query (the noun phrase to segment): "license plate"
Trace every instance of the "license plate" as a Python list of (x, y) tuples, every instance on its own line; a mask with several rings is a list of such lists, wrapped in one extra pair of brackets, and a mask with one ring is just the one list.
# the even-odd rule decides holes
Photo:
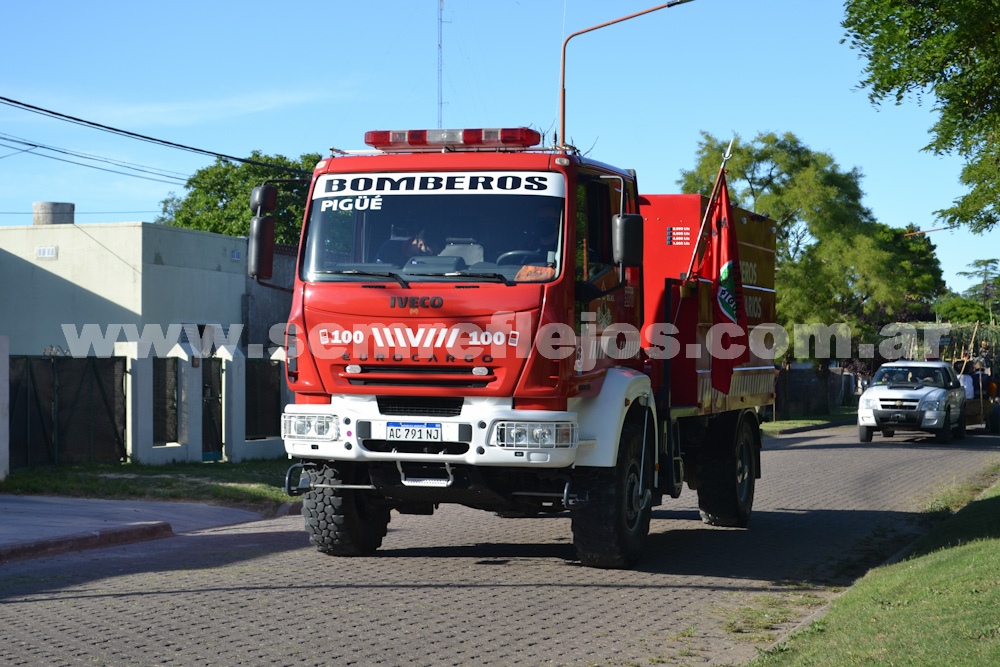
[(396, 422), (388, 422), (386, 426), (386, 439), (391, 440), (414, 441), (442, 441), (442, 428), (441, 423)]

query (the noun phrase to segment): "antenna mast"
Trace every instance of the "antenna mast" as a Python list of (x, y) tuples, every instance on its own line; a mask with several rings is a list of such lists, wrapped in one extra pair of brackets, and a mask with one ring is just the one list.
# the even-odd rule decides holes
[(438, 69), (437, 73), (438, 95), (438, 105), (437, 126), (438, 130), (442, 128), (442, 108), (443, 104), (442, 87), (443, 55), (442, 43), (443, 41), (443, 32), (442, 28), (443, 20), (443, 16), (444, 0), (439, 0), (438, 15)]

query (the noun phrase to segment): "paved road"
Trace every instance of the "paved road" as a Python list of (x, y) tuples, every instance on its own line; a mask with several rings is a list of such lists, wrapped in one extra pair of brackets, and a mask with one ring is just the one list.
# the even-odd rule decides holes
[[(568, 518), (505, 519), (457, 507), (446, 507), (432, 517), (394, 515), (383, 550), (369, 558), (333, 559), (309, 548), (300, 517), (287, 517), (189, 532), (165, 539), (0, 565), (0, 663), (15, 665), (390, 665), (736, 665), (754, 657), (758, 648), (811, 613), (808, 600), (832, 595), (823, 585), (840, 580), (868, 556), (872, 548), (915, 533), (915, 513), (934, 491), (965, 481), (1000, 458), (1000, 437), (977, 435), (944, 447), (920, 437), (856, 444), (852, 427), (767, 439), (754, 516), (749, 530), (706, 527), (699, 522), (691, 490), (655, 512), (648, 558), (635, 571), (605, 571), (583, 568), (574, 561)], [(791, 607), (789, 619), (757, 634), (735, 632), (734, 611), (776, 600)]]

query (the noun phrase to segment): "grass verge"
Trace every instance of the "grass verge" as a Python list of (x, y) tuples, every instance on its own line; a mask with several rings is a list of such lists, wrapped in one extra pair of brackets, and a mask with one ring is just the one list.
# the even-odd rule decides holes
[(837, 423), (842, 423), (856, 418), (857, 406), (836, 406), (831, 408), (830, 415), (804, 417), (800, 416), (785, 420), (771, 421), (765, 421), (760, 424), (762, 435), (776, 435), (785, 430), (797, 428), (822, 427)]
[[(826, 614), (752, 662), (751, 667), (770, 667), (891, 665), (895, 667), (922, 667), (933, 665), (993, 666), (1000, 662), (1000, 532), (1000, 485), (996, 485), (934, 528), (914, 546), (906, 558), (897, 563), (873, 569), (830, 605)], [(932, 502), (928, 512), (941, 512), (962, 500), (951, 496)]]
[(0, 493), (93, 498), (201, 502), (251, 510), (269, 516), (290, 499), (283, 491), (284, 477), (290, 462), (284, 459), (235, 463), (198, 463), (150, 466), (130, 464), (110, 464), (48, 467), (13, 471), (0, 485)]

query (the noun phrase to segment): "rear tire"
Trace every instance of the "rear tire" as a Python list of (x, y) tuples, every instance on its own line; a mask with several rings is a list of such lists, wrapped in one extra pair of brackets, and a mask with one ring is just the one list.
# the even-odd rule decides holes
[(859, 425), (858, 428), (858, 438), (861, 443), (868, 443), (872, 442), (873, 436), (874, 428), (869, 426)]
[[(643, 438), (643, 412), (626, 418), (620, 441), (616, 468), (579, 468), (574, 477), (577, 491), (586, 491), (588, 502), (571, 510), (573, 539), (578, 558), (583, 566), (603, 568), (626, 568), (634, 566), (640, 559), (648, 535), (651, 516), (651, 502), (646, 500), (644, 491), (652, 492), (654, 461), (652, 447), (646, 447)], [(647, 456), (643, 462), (644, 448)]]
[[(702, 463), (701, 479), (698, 489), (699, 510), (703, 522), (710, 525), (732, 527), (747, 527), (750, 518), (755, 491), (757, 438), (755, 429), (746, 416), (740, 416), (734, 433), (728, 425), (732, 420), (719, 418), (716, 428), (709, 429), (706, 456)], [(717, 439), (712, 443), (713, 435)]]
[[(311, 542), (320, 552), (336, 556), (351, 556), (370, 555), (380, 547), (390, 519), (389, 509), (381, 504), (379, 497), (370, 492), (362, 490), (341, 490), (313, 487), (303, 497), (302, 513)], [(307, 471), (311, 484), (355, 483), (355, 468), (349, 464), (342, 464), (337, 468), (322, 466)]]
[(992, 434), (1000, 434), (1000, 404), (994, 405), (990, 411), (989, 424), (989, 432)]

